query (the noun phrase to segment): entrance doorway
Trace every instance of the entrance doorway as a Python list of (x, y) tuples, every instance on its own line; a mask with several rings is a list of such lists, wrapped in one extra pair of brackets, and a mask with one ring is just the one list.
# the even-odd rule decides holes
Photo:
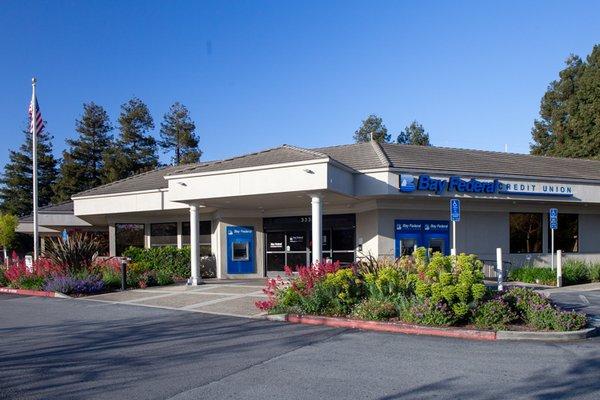
[[(265, 218), (263, 222), (266, 238), (265, 254), (266, 272), (281, 273), (285, 266), (295, 267), (299, 266), (310, 265), (312, 258), (312, 242), (311, 217), (283, 217), (279, 218)], [(345, 214), (343, 215), (329, 215), (323, 216), (322, 246), (322, 256), (324, 260), (339, 261), (343, 263), (351, 263), (355, 261), (355, 214)]]

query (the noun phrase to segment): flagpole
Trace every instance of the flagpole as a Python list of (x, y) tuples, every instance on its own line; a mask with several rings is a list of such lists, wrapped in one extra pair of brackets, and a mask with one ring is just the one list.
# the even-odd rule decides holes
[(36, 84), (35, 76), (32, 80), (32, 100), (31, 107), (32, 111), (31, 115), (32, 125), (32, 146), (33, 176), (33, 259), (37, 261), (38, 255), (38, 234), (39, 236), (38, 227), (38, 189), (37, 166), (37, 117)]

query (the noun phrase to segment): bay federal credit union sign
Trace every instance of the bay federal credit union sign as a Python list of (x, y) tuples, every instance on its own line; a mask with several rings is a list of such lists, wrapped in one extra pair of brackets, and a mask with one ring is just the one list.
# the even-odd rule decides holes
[(503, 195), (537, 196), (560, 197), (573, 197), (573, 189), (571, 185), (531, 182), (511, 182), (497, 179), (481, 180), (473, 178), (464, 178), (460, 176), (451, 176), (447, 178), (438, 178), (425, 174), (415, 176), (411, 174), (400, 174), (400, 184), (399, 190), (404, 193), (421, 192), (426, 192), (438, 195), (466, 194)]

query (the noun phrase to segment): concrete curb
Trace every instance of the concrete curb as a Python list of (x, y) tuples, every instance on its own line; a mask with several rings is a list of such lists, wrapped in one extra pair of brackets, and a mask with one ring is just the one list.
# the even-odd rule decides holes
[(545, 341), (557, 342), (558, 341), (567, 341), (580, 340), (596, 336), (599, 334), (599, 327), (592, 327), (576, 331), (558, 332), (545, 332), (547, 331), (540, 332), (518, 331), (498, 331), (496, 334), (496, 340), (505, 340), (518, 341), (522, 340)]
[(340, 328), (358, 329), (381, 332), (433, 336), (485, 341), (494, 341), (498, 340), (509, 341), (530, 340), (551, 342), (580, 340), (600, 335), (600, 327), (592, 327), (577, 331), (561, 332), (494, 331), (447, 327), (433, 327), (393, 322), (369, 321), (330, 317), (284, 314), (267, 315), (266, 319), (272, 321), (311, 325), (316, 325)]
[(58, 292), (51, 292), (34, 290), (20, 289), (16, 289), (0, 287), (0, 293), (14, 294), (18, 295), (29, 296), (43, 297), (56, 298), (69, 298), (71, 297)]
[(492, 341), (496, 340), (496, 332), (475, 330), (459, 328), (454, 328), (432, 327), (391, 322), (355, 320), (344, 318), (298, 315), (268, 315), (267, 319), (275, 321), (312, 325), (317, 325), (340, 328), (360, 329), (381, 332), (448, 337), (473, 340), (477, 340)]

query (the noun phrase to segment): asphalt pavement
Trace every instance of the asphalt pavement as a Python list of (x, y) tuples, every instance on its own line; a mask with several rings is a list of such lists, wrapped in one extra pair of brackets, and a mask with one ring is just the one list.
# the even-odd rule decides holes
[(600, 342), (598, 338), (570, 343), (496, 342), (475, 342), (456, 339), (387, 334), (294, 325), (259, 320), (129, 305), (76, 300), (9, 296), (0, 295), (0, 399), (307, 399), (330, 398), (377, 399), (600, 399)]

